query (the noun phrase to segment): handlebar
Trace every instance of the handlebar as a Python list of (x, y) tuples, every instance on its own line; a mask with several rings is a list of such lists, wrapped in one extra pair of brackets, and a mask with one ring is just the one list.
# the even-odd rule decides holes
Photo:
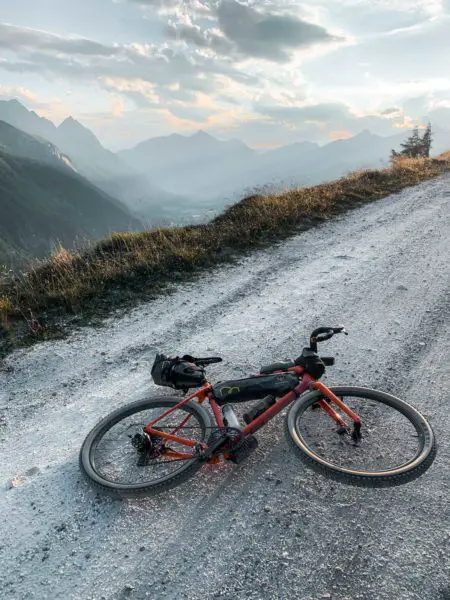
[(317, 344), (327, 340), (334, 336), (334, 334), (341, 333), (348, 335), (348, 332), (346, 331), (344, 326), (340, 325), (336, 327), (319, 327), (313, 331), (310, 337), (310, 349), (317, 353)]

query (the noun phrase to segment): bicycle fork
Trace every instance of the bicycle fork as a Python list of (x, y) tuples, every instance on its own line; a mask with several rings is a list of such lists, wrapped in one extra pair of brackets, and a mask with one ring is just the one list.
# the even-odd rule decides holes
[[(361, 429), (361, 418), (353, 411), (325, 385), (319, 381), (316, 381), (310, 385), (314, 389), (319, 391), (327, 398), (334, 403), (347, 415), (353, 420), (353, 430), (351, 433), (352, 440), (356, 443), (362, 438)], [(331, 405), (324, 400), (319, 400), (318, 403), (321, 408), (339, 425), (342, 431), (338, 432), (349, 432), (349, 427), (339, 414), (334, 409)]]

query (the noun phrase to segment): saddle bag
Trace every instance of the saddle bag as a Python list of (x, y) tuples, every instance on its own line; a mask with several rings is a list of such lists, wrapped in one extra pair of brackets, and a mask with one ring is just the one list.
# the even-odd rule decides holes
[(206, 381), (206, 377), (205, 370), (194, 362), (195, 358), (186, 355), (181, 358), (175, 357), (169, 357), (163, 354), (157, 354), (151, 372), (152, 377), (155, 384), (167, 387), (184, 390), (202, 386)]
[(221, 405), (228, 403), (238, 403), (263, 398), (269, 394), (278, 397), (283, 396), (294, 389), (299, 383), (298, 377), (294, 374), (290, 373), (284, 374), (277, 374), (257, 376), (243, 379), (226, 381), (220, 382), (214, 386), (212, 390), (217, 403)]

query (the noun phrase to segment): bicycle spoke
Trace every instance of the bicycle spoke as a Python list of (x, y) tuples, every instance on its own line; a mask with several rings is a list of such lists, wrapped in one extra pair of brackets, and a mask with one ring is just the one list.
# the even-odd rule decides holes
[[(166, 446), (163, 438), (158, 438), (157, 434), (150, 436), (155, 453), (143, 458), (132, 442), (136, 434), (143, 435), (145, 427), (160, 416), (167, 408), (146, 409), (120, 421), (109, 429), (103, 436), (96, 445), (93, 460), (96, 470), (101, 476), (110, 481), (123, 484), (136, 484), (151, 483), (158, 479), (172, 475), (196, 458), (192, 449), (174, 441), (170, 440), (170, 448)], [(190, 424), (197, 418), (182, 407), (164, 417), (154, 425), (155, 431), (159, 430), (163, 432), (177, 430), (175, 435), (197, 442), (203, 442), (208, 433), (200, 424)], [(186, 453), (192, 450), (192, 457), (165, 458), (165, 451), (170, 451), (178, 453)], [(190, 417), (188, 425), (185, 417)]]
[[(323, 460), (340, 467), (370, 472), (393, 470), (413, 459), (418, 451), (419, 439), (413, 425), (403, 414), (382, 403), (354, 397), (342, 397), (343, 402), (360, 416), (362, 424), (361, 432), (362, 438), (356, 444), (348, 432), (338, 433), (338, 428), (332, 419), (322, 410), (308, 408), (298, 417), (297, 428), (305, 444)], [(340, 416), (353, 428), (353, 423), (341, 410), (337, 410)]]

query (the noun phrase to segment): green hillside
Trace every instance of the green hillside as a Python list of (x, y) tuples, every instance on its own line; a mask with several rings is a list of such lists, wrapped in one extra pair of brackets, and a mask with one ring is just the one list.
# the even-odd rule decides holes
[(0, 149), (0, 263), (15, 264), (25, 257), (43, 257), (59, 242), (65, 246), (72, 248), (75, 240), (98, 239), (112, 231), (137, 229), (141, 224), (132, 217), (126, 208), (117, 201), (99, 190), (86, 180), (68, 169), (58, 168), (32, 160), (12, 155)]
[(68, 157), (60, 152), (58, 148), (43, 138), (28, 134), (5, 122), (0, 120), (0, 150), (9, 154), (38, 161), (54, 167), (76, 172), (75, 168)]

